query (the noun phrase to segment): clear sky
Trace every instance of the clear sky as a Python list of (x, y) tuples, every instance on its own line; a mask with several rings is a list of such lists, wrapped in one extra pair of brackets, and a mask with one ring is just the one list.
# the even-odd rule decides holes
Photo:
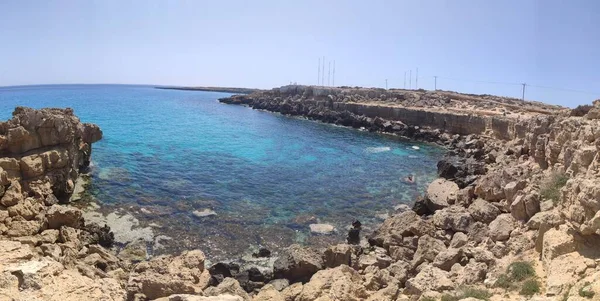
[[(104, 83), (227, 86), (269, 88), (295, 82), (302, 84), (316, 84), (318, 57), (336, 61), (335, 84), (385, 87), (385, 78), (389, 87), (404, 87), (404, 71), (419, 69), (419, 88), (433, 89), (433, 75), (438, 75), (438, 89), (521, 97), (521, 83), (538, 86), (573, 89), (592, 93), (584, 93), (528, 86), (525, 98), (570, 106), (589, 102), (600, 97), (600, 0), (557, 1), (553, 0), (422, 0), (402, 1), (325, 0), (215, 1), (211, 0), (165, 1), (104, 0), (90, 1), (54, 1), (0, 0), (0, 86), (35, 84), (81, 83)], [(514, 85), (483, 83), (474, 81), (515, 83)]]

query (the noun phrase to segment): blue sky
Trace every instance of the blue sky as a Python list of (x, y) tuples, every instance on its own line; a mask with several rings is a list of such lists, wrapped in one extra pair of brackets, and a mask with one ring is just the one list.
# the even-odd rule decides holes
[[(369, 86), (384, 87), (387, 78), (389, 87), (403, 87), (404, 71), (419, 69), (419, 87), (433, 89), (433, 75), (438, 75), (438, 88), (465, 92), (494, 94), (521, 97), (521, 83), (543, 87), (564, 88), (589, 92), (585, 93), (528, 86), (525, 98), (570, 106), (589, 102), (600, 97), (600, 1), (508, 0), (498, 1), (484, 0), (356, 1), (346, 0), (200, 1), (26, 1), (0, 1), (0, 86), (35, 84), (81, 83), (105, 83), (226, 86), (269, 88), (289, 83), (316, 84), (318, 57), (336, 61), (336, 85)], [(484, 83), (475, 81), (514, 83), (513, 85)]]

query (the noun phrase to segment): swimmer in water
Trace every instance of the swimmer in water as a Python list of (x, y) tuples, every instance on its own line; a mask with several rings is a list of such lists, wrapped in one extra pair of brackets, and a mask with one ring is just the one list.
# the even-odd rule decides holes
[(412, 175), (408, 175), (405, 179), (406, 182), (410, 183), (414, 183), (415, 181), (414, 176)]

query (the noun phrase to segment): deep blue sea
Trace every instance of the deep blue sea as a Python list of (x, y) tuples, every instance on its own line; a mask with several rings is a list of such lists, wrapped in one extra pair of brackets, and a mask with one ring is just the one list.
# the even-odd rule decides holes
[[(71, 107), (82, 121), (96, 123), (103, 129), (104, 139), (93, 145), (93, 172), (91, 192), (101, 206), (126, 210), (141, 220), (142, 225), (153, 223), (160, 226), (155, 232), (172, 237), (170, 250), (198, 247), (216, 258), (244, 253), (250, 248), (262, 245), (273, 248), (296, 242), (319, 246), (344, 240), (347, 228), (354, 219), (359, 219), (367, 229), (372, 228), (398, 204), (410, 204), (435, 176), (437, 162), (444, 152), (438, 147), (382, 135), (254, 110), (241, 106), (220, 104), (216, 99), (229, 95), (225, 93), (165, 90), (144, 86), (98, 85), (55, 85), (0, 88), (0, 111), (2, 120), (10, 118), (15, 106), (44, 107)], [(333, 235), (310, 234), (310, 223), (327, 223), (337, 227)], [(216, 216), (196, 217), (191, 212), (205, 209), (215, 210)], [(402, 181), (409, 173), (416, 176), (417, 184), (410, 184)]]

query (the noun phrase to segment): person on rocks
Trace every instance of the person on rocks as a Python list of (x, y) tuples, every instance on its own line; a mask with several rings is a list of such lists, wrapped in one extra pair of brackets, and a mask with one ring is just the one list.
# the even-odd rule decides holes
[(356, 220), (352, 223), (352, 229), (349, 230), (347, 240), (348, 243), (358, 245), (360, 242), (360, 232), (362, 225), (360, 221)]

